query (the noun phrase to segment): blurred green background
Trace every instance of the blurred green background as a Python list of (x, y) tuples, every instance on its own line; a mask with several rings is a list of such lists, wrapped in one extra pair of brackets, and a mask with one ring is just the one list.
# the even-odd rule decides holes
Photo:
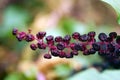
[[(111, 66), (107, 69), (105, 71), (101, 72), (101, 67), (94, 68), (92, 64), (101, 64), (105, 62), (103, 58), (99, 57), (96, 52), (96, 55), (84, 56), (80, 53), (80, 55), (75, 57), (72, 59), (64, 59), (56, 58), (49, 60), (43, 59), (42, 55), (47, 52), (45, 51), (38, 50), (36, 51), (32, 51), (29, 46), (30, 44), (24, 41), (22, 42), (18, 42), (14, 36), (12, 34), (12, 29), (15, 28), (19, 29), (21, 31), (26, 31), (26, 33), (28, 29), (31, 29), (33, 34), (35, 34), (39, 31), (46, 31), (48, 35), (52, 35), (56, 36), (60, 35), (63, 36), (67, 34), (71, 35), (72, 33), (77, 31), (78, 32), (82, 34), (83, 34), (87, 33), (91, 31), (95, 31), (97, 35), (101, 32), (104, 32), (108, 34), (109, 32), (114, 31), (120, 34), (120, 25), (119, 27), (120, 19), (120, 7), (119, 9), (120, 1), (118, 0), (0, 0), (0, 80), (120, 80), (119, 75), (120, 71)], [(112, 74), (113, 78), (110, 78)], [(118, 68), (120, 67), (119, 65)]]

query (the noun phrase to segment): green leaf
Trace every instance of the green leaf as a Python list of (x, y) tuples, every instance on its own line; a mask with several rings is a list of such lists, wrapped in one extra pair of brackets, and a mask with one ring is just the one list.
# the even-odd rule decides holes
[(118, 15), (118, 22), (120, 25), (120, 0), (101, 0), (109, 4), (114, 8)]

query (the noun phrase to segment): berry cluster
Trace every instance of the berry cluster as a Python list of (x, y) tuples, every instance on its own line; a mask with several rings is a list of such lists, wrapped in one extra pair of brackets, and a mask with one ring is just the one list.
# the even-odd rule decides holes
[[(83, 55), (88, 55), (95, 54), (97, 51), (100, 56), (109, 56), (115, 58), (119, 58), (120, 54), (120, 36), (119, 34), (118, 36), (116, 32), (112, 32), (107, 35), (104, 33), (100, 33), (98, 36), (99, 41), (97, 43), (95, 37), (96, 33), (93, 31), (92, 31), (87, 34), (80, 34), (79, 32), (75, 32), (71, 35), (67, 35), (63, 37), (59, 36), (54, 37), (54, 36), (51, 35), (47, 36), (46, 37), (46, 32), (39, 32), (35, 35), (31, 34), (31, 30), (28, 30), (28, 33), (24, 32), (21, 32), (16, 29), (13, 29), (12, 34), (15, 35), (18, 40), (19, 41), (26, 40), (27, 42), (31, 42), (35, 40), (37, 40), (37, 43), (32, 43), (30, 46), (30, 47), (32, 50), (36, 50), (37, 48), (45, 50), (46, 48), (50, 49), (48, 51), (48, 53), (44, 54), (44, 58), (50, 59), (51, 57), (52, 59), (52, 56), (63, 58), (74, 58), (72, 57), (78, 55), (79, 51), (82, 51), (83, 53)], [(75, 40), (73, 41), (75, 42), (71, 42), (71, 39)], [(45, 39), (46, 41), (43, 40)]]

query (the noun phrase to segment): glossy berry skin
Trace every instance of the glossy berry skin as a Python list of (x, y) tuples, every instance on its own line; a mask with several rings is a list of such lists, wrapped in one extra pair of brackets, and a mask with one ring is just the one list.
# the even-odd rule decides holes
[(96, 33), (93, 31), (92, 31), (88, 33), (88, 36), (91, 37), (95, 37)]
[(14, 28), (12, 31), (13, 36), (14, 35), (17, 35), (18, 31), (18, 29)]
[(61, 42), (62, 41), (62, 37), (61, 36), (57, 36), (56, 38), (55, 36), (55, 41), (57, 42)]
[(44, 58), (49, 59), (51, 59), (53, 57), (49, 54), (44, 54)]
[(45, 43), (39, 42), (38, 41), (37, 45), (39, 49), (46, 49), (46, 47), (47, 47)]
[(79, 39), (80, 35), (80, 33), (76, 32), (75, 31), (72, 35), (72, 38), (75, 39)]
[(116, 38), (117, 37), (117, 33), (116, 32), (113, 32), (109, 33), (109, 36), (112, 38)]
[(26, 40), (28, 42), (30, 42), (34, 40), (36, 38), (31, 34), (27, 34), (26, 37), (25, 41)]
[(100, 33), (98, 37), (100, 41), (106, 41), (107, 39), (107, 35), (104, 33)]
[(86, 34), (82, 35), (81, 35), (79, 39), (80, 41), (84, 42), (88, 40), (89, 38), (90, 37)]
[(117, 36), (116, 41), (116, 43), (120, 45), (120, 36)]
[(37, 39), (43, 39), (45, 37), (46, 33), (47, 32), (38, 32), (36, 35)]
[(37, 45), (35, 44), (31, 44), (30, 47), (32, 50), (36, 50), (37, 49)]
[(54, 37), (51, 35), (50, 35), (46, 37), (46, 41), (53, 41)]
[(96, 43), (93, 43), (92, 46), (94, 50), (99, 51), (100, 49), (100, 44)]
[(62, 42), (60, 42), (56, 45), (58, 50), (63, 50), (65, 48), (65, 44)]
[(59, 56), (59, 52), (60, 53), (56, 48), (55, 50), (51, 50), (51, 55), (55, 56)]

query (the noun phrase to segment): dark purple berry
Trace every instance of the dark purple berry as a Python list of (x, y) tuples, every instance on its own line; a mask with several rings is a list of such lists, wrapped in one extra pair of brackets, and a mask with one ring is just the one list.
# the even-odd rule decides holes
[(74, 45), (75, 50), (80, 51), (84, 51), (85, 50), (85, 46), (84, 45), (79, 43), (75, 43), (75, 47)]
[(88, 50), (84, 50), (86, 51), (83, 51), (83, 55), (90, 55), (90, 53), (88, 53)]
[(66, 53), (62, 51), (60, 53), (59, 51), (59, 56), (60, 58), (64, 58)]
[(44, 54), (44, 58), (49, 59), (51, 59), (53, 57), (49, 54)]
[(73, 50), (72, 52), (71, 50), (71, 54), (76, 55), (78, 55), (78, 51)]
[(53, 40), (51, 41), (47, 41), (47, 43), (49, 46), (53, 46), (54, 45), (54, 41)]
[(96, 52), (97, 51), (92, 48), (88, 50), (88, 53), (91, 54), (95, 54)]
[(18, 31), (18, 29), (14, 28), (12, 32), (13, 35), (17, 35)]
[(37, 49), (37, 45), (35, 44), (31, 44), (30, 46), (32, 50), (36, 50)]
[(105, 41), (107, 40), (107, 35), (104, 33), (100, 33), (98, 37), (100, 39), (98, 40)]
[(31, 34), (27, 34), (26, 37), (25, 41), (26, 40), (28, 42), (30, 42), (34, 40), (36, 38)]
[(100, 49), (100, 44), (96, 43), (93, 43), (92, 46), (94, 50), (99, 51)]
[(109, 36), (112, 38), (116, 38), (117, 37), (117, 33), (116, 32), (113, 32), (109, 33)]
[(55, 36), (55, 41), (57, 42), (61, 42), (62, 41), (62, 37), (61, 36), (57, 36), (56, 38)]
[(44, 36), (45, 38), (46, 32), (38, 32), (36, 35), (37, 39), (43, 39)]
[(118, 48), (115, 52), (115, 53), (119, 58), (120, 54), (120, 48)]
[(67, 58), (73, 58), (73, 54), (71, 53), (66, 53), (65, 56)]
[(116, 43), (120, 45), (120, 36), (117, 36), (116, 41)]
[(50, 35), (46, 37), (46, 41), (53, 41), (54, 37), (51, 35)]
[(46, 49), (46, 47), (47, 47), (45, 43), (39, 42), (37, 44), (39, 49)]
[(98, 54), (101, 56), (105, 56), (107, 52), (104, 50), (100, 50), (102, 51), (98, 51)]
[(115, 50), (115, 46), (114, 45), (110, 43), (110, 44), (107, 45), (107, 47), (110, 52), (114, 52)]
[(73, 51), (75, 48), (75, 43), (71, 43), (70, 46), (70, 47)]
[(108, 36), (106, 41), (108, 42), (112, 42), (114, 40), (110, 37), (109, 38)]
[(96, 33), (93, 31), (92, 31), (88, 33), (88, 36), (93, 37), (95, 37)]
[(24, 38), (25, 40), (26, 34), (25, 32), (21, 32), (17, 34), (16, 37), (19, 41), (22, 41)]
[(71, 36), (70, 35), (66, 35), (63, 39), (63, 42), (67, 43), (68, 45), (71, 39)]
[(60, 42), (56, 45), (58, 50), (63, 50), (65, 48), (65, 44), (62, 42)]
[(82, 35), (81, 35), (79, 39), (79, 40), (84, 42), (88, 40), (89, 38), (90, 37), (86, 34)]
[(56, 50), (51, 50), (51, 55), (56, 56), (58, 56), (60, 52), (58, 51), (60, 50), (54, 49)]
[(78, 32), (74, 32), (72, 35), (72, 38), (75, 39), (79, 39), (80, 35)]

